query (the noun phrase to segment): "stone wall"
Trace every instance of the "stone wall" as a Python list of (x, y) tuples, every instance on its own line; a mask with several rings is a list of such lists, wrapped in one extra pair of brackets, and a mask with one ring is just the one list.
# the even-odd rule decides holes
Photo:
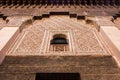
[(110, 56), (28, 56), (24, 57), (20, 56), (16, 57), (17, 56), (7, 56), (4, 61), (3, 63), (0, 67), (0, 78), (3, 80), (11, 80), (9, 79), (18, 80), (35, 80), (35, 77), (36, 73), (80, 73), (81, 79), (82, 80), (108, 80), (106, 79), (113, 80), (119, 80), (120, 76), (120, 70), (117, 65), (114, 59)]
[[(82, 80), (119, 80), (120, 76), (120, 68), (119, 68), (117, 63), (113, 56), (111, 54), (110, 49), (107, 48), (106, 45), (99, 35), (96, 31), (92, 24), (86, 24), (85, 22), (79, 21), (75, 19), (70, 19), (69, 17), (55, 16), (48, 19), (37, 20), (32, 23), (28, 26), (27, 27), (23, 25), (22, 27), (25, 27), (22, 31), (21, 39), (18, 39), (15, 44), (6, 56), (6, 57), (3, 62), (0, 66), (0, 79), (5, 80), (35, 80), (35, 77), (36, 73), (80, 73), (81, 79)], [(51, 52), (49, 51), (50, 41), (53, 35), (58, 33), (62, 33), (68, 36), (67, 39), (71, 40), (70, 41), (70, 51), (66, 52)], [(105, 25), (113, 25), (113, 23), (110, 24), (106, 24), (106, 22), (104, 22)], [(15, 23), (10, 22), (7, 24), (11, 24), (13, 25)], [(107, 20), (108, 23), (111, 21)], [(98, 22), (100, 23), (99, 26), (102, 22)], [(13, 21), (15, 21), (14, 18)], [(20, 21), (22, 21), (21, 18)]]

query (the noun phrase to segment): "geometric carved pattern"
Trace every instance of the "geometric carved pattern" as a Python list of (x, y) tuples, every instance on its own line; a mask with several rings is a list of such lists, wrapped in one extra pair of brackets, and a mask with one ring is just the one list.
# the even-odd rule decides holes
[[(46, 33), (49, 32), (53, 31), (63, 33), (63, 31), (67, 31), (69, 34), (70, 32), (69, 36), (71, 40), (68, 41), (70, 41), (69, 44), (74, 47), (74, 49), (70, 49), (71, 53), (73, 51), (79, 53), (106, 53), (107, 51), (107, 50), (101, 42), (97, 37), (95, 33), (95, 28), (91, 27), (84, 23), (83, 22), (72, 19), (68, 18), (70, 17), (60, 16), (53, 16), (51, 17), (46, 19), (38, 20), (34, 21), (32, 25), (33, 26), (30, 26), (25, 29), (24, 30), (26, 34), (24, 38), (21, 41), (20, 45), (18, 45), (17, 49), (12, 53), (19, 54), (25, 54), (23, 53), (30, 54), (41, 53), (41, 51), (43, 51), (42, 53), (46, 52), (46, 48), (49, 49), (46, 47), (50, 46), (50, 39), (47, 38), (50, 37), (51, 37), (49, 33)], [(50, 48), (47, 52), (51, 52)], [(69, 47), (71, 46), (69, 45), (68, 45)], [(69, 52), (69, 51), (70, 50), (66, 51)], [(47, 32), (45, 32), (46, 30)], [(63, 52), (65, 52), (64, 50)]]
[(89, 53), (87, 52), (92, 53), (104, 53), (104, 51), (102, 47), (101, 45), (100, 47), (100, 44), (93, 33), (91, 29), (87, 29), (89, 30), (79, 30), (81, 31), (78, 30), (74, 31), (75, 35), (73, 36), (76, 36), (76, 41), (75, 41), (77, 45), (77, 51), (80, 53)]
[(17, 48), (15, 53), (18, 54), (23, 54), (27, 52), (27, 54), (32, 53), (30, 52), (38, 53), (40, 51), (42, 40), (44, 35), (44, 31), (43, 30), (39, 30), (41, 29), (37, 27), (33, 27), (26, 29), (27, 34), (26, 35), (23, 39), (21, 43), (18, 48)]

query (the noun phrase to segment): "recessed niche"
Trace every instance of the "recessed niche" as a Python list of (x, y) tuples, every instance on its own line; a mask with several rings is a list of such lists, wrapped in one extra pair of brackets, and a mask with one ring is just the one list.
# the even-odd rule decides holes
[(36, 76), (35, 80), (81, 80), (80, 75), (79, 73), (37, 73)]

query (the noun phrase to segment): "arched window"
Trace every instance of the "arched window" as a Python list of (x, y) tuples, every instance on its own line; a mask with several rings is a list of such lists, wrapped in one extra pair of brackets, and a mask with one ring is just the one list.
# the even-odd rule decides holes
[(69, 43), (67, 38), (66, 35), (62, 34), (57, 34), (55, 35), (54, 35), (50, 43), (51, 45), (51, 49), (49, 50), (54, 51), (68, 51), (68, 45)]

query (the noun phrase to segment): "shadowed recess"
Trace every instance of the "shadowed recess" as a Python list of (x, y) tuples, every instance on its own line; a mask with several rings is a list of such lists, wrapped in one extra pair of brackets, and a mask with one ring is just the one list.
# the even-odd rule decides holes
[(36, 75), (36, 79), (34, 80), (82, 80), (80, 78), (80, 74), (78, 73), (37, 73)]
[(43, 4), (41, 5), (47, 5), (45, 4), (49, 5), (53, 4), (54, 5), (64, 5), (62, 4), (66, 5), (70, 4), (71, 5), (75, 5), (73, 4), (80, 5), (120, 5), (120, 0), (0, 0), (0, 4), (5, 5), (30, 5), (28, 4), (32, 5), (36, 4), (35, 5)]

